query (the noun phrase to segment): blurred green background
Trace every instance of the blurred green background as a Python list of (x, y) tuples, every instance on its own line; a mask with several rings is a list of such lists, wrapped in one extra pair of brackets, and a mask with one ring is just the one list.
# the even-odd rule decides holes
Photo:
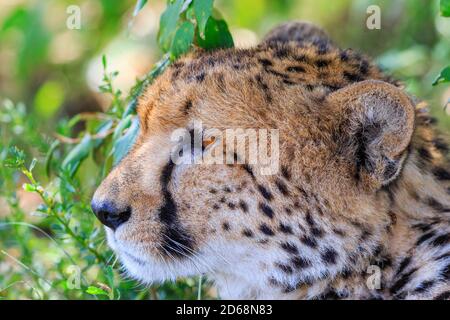
[[(81, 112), (107, 111), (114, 97), (98, 90), (103, 80), (102, 54), (107, 57), (109, 71), (119, 71), (114, 80), (114, 88), (126, 94), (140, 77), (147, 73), (162, 54), (157, 45), (156, 38), (160, 16), (166, 5), (166, 1), (152, 0), (133, 18), (136, 1), (80, 0), (0, 0), (0, 126), (1, 140), (0, 157), (6, 157), (6, 148), (13, 144), (19, 146), (39, 161), (44, 160), (51, 146), (53, 132), (65, 124), (69, 118)], [(322, 26), (341, 47), (357, 49), (375, 58), (382, 67), (405, 83), (408, 91), (430, 102), (432, 114), (438, 118), (442, 130), (450, 131), (450, 121), (444, 108), (450, 97), (450, 90), (447, 84), (432, 87), (433, 80), (450, 60), (450, 19), (439, 16), (439, 1), (423, 0), (228, 0), (216, 0), (215, 4), (227, 22), (237, 47), (248, 47), (257, 44), (267, 31), (279, 23), (289, 20), (307, 20)], [(89, 254), (79, 255), (72, 239), (57, 236), (54, 228), (35, 211), (42, 201), (37, 195), (22, 190), (23, 176), (2, 167), (0, 175), (0, 299), (79, 298), (125, 298), (129, 299), (152, 298), (197, 298), (199, 294), (199, 279), (189, 279), (147, 289), (130, 280), (124, 280), (116, 270), (95, 266), (95, 262), (88, 262)], [(82, 190), (76, 196), (87, 205), (79, 210), (80, 214), (88, 211), (89, 198), (98, 180), (91, 178), (96, 168), (92, 159), (79, 171), (73, 190)], [(381, 7), (381, 30), (370, 30), (366, 27), (367, 7), (374, 4)], [(69, 5), (77, 5), (81, 10), (81, 28), (73, 31), (66, 26)], [(80, 289), (67, 285), (71, 265), (80, 266), (84, 279)], [(52, 188), (52, 180), (45, 172), (45, 167), (38, 164), (35, 175)], [(202, 283), (201, 298), (216, 298), (216, 293), (207, 284)], [(89, 218), (89, 225), (85, 231), (102, 233), (94, 219)], [(20, 225), (15, 222), (32, 223), (52, 237), (56, 237), (56, 242), (28, 225)], [(75, 133), (86, 129), (81, 122), (74, 125)], [(76, 227), (83, 228), (83, 217), (79, 215)], [(66, 253), (74, 257), (76, 261), (63, 260)], [(107, 250), (104, 240), (97, 245)], [(86, 289), (91, 284), (100, 291)]]
[[(106, 98), (97, 93), (102, 75), (100, 58), (103, 53), (107, 55), (111, 69), (119, 71), (116, 86), (126, 92), (134, 83), (136, 77), (143, 75), (161, 55), (156, 43), (159, 17), (165, 6), (165, 1), (153, 0), (147, 4), (129, 26), (136, 1), (109, 1), (105, 0), (75, 1), (53, 0), (36, 1), (2, 0), (0, 14), (0, 96), (24, 102), (39, 118), (52, 120), (66, 114), (73, 114), (82, 110), (99, 110), (108, 106)], [(374, 57), (391, 72), (407, 83), (412, 92), (442, 106), (442, 88), (434, 88), (430, 85), (444, 64), (448, 64), (450, 52), (450, 20), (439, 16), (438, 1), (424, 0), (397, 0), (393, 1), (345, 0), (334, 1), (320, 0), (218, 0), (215, 5), (220, 9), (229, 25), (236, 45), (242, 47), (254, 45), (271, 28), (281, 22), (293, 19), (312, 21), (325, 28), (340, 46), (358, 49)], [(373, 3), (381, 7), (381, 30), (367, 30), (366, 25), (366, 8)], [(68, 5), (78, 5), (81, 10), (81, 30), (69, 30), (66, 26)]]

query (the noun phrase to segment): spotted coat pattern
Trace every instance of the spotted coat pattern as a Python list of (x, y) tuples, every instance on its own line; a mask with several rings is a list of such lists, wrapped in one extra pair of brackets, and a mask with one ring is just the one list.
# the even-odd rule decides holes
[[(93, 203), (111, 203), (118, 211), (131, 212), (129, 219), (115, 230), (107, 228), (109, 244), (116, 252), (130, 275), (146, 283), (206, 273), (217, 285), (221, 298), (321, 299), (449, 299), (450, 295), (450, 198), (447, 190), (450, 177), (446, 159), (448, 148), (444, 138), (437, 134), (425, 103), (407, 94), (401, 84), (385, 74), (367, 57), (351, 49), (342, 50), (332, 42), (321, 29), (306, 23), (293, 22), (281, 26), (270, 32), (260, 45), (251, 49), (229, 49), (210, 52), (197, 51), (178, 60), (148, 88), (139, 103), (140, 135), (129, 154), (109, 175), (95, 193)], [(193, 119), (202, 121), (205, 128), (277, 128), (280, 132), (280, 170), (276, 175), (262, 176), (257, 164), (211, 165), (174, 165), (168, 158), (173, 145), (169, 133), (178, 128), (190, 128)]]

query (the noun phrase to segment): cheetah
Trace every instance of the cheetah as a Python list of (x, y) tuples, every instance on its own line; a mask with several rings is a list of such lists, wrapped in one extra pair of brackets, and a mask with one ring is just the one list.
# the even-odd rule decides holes
[[(117, 254), (129, 275), (147, 284), (189, 276), (205, 275), (214, 282), (222, 299), (450, 299), (450, 207), (449, 186), (450, 176), (446, 160), (448, 148), (443, 137), (436, 132), (425, 103), (407, 93), (401, 83), (387, 75), (366, 56), (350, 49), (340, 49), (322, 29), (306, 22), (289, 22), (274, 29), (256, 47), (248, 49), (220, 49), (213, 51), (194, 51), (174, 62), (141, 96), (137, 109), (140, 125), (139, 135), (127, 155), (112, 171), (96, 190), (92, 202), (93, 211), (105, 226), (109, 245)], [(279, 171), (270, 175), (261, 174), (260, 163), (208, 164), (175, 164), (169, 155), (176, 146), (170, 134), (180, 127), (193, 133), (193, 120), (201, 121), (205, 128), (274, 128), (279, 130)], [(206, 139), (197, 152), (213, 152), (218, 140)], [(235, 160), (244, 155), (235, 153)]]

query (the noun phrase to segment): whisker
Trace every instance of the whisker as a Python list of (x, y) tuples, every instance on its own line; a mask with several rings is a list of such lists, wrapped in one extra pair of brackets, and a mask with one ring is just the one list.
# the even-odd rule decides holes
[[(198, 262), (202, 263), (204, 267), (205, 267), (209, 270), (207, 271), (212, 271), (210, 264), (208, 262), (198, 255), (198, 253), (182, 244), (176, 241), (165, 235), (168, 240), (183, 248), (193, 255), (194, 258), (198, 259)], [(191, 256), (189, 256), (182, 252), (179, 252), (179, 253), (192, 260), (195, 265), (195, 260), (193, 260)], [(175, 248), (171, 247), (171, 249), (173, 249), (178, 252)], [(198, 273), (202, 274), (201, 272)]]

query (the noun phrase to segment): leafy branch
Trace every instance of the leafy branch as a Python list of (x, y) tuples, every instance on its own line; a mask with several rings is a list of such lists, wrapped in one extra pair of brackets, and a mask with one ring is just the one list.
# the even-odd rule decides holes
[[(161, 16), (159, 26), (159, 30), (157, 38), (159, 47), (163, 52), (167, 53), (172, 61), (189, 51), (194, 46), (208, 50), (233, 47), (234, 43), (227, 24), (218, 11), (213, 8), (213, 0), (173, 0), (168, 2), (166, 9)], [(138, 1), (135, 12), (136, 14), (145, 5), (146, 1)]]
[[(433, 86), (437, 85), (441, 83), (445, 83), (450, 82), (450, 64), (449, 66), (445, 67), (436, 78), (432, 84)], [(450, 0), (441, 0), (440, 3), (440, 14), (444, 17), (450, 17)]]
[(56, 209), (58, 201), (55, 197), (49, 194), (35, 178), (32, 172), (38, 161), (34, 158), (28, 168), (25, 165), (25, 153), (16, 147), (12, 147), (9, 152), (11, 156), (5, 160), (3, 164), (7, 167), (16, 169), (22, 172), (30, 182), (23, 184), (23, 188), (25, 191), (37, 193), (43, 201), (43, 205), (39, 205), (38, 212), (39, 212), (47, 216), (52, 217), (63, 227), (63, 231), (76, 241), (79, 245), (87, 250), (95, 256), (99, 262), (104, 263), (106, 262), (103, 256), (91, 246), (87, 243), (85, 239), (76, 233), (70, 226), (70, 221), (65, 217), (61, 216), (57, 209)]

